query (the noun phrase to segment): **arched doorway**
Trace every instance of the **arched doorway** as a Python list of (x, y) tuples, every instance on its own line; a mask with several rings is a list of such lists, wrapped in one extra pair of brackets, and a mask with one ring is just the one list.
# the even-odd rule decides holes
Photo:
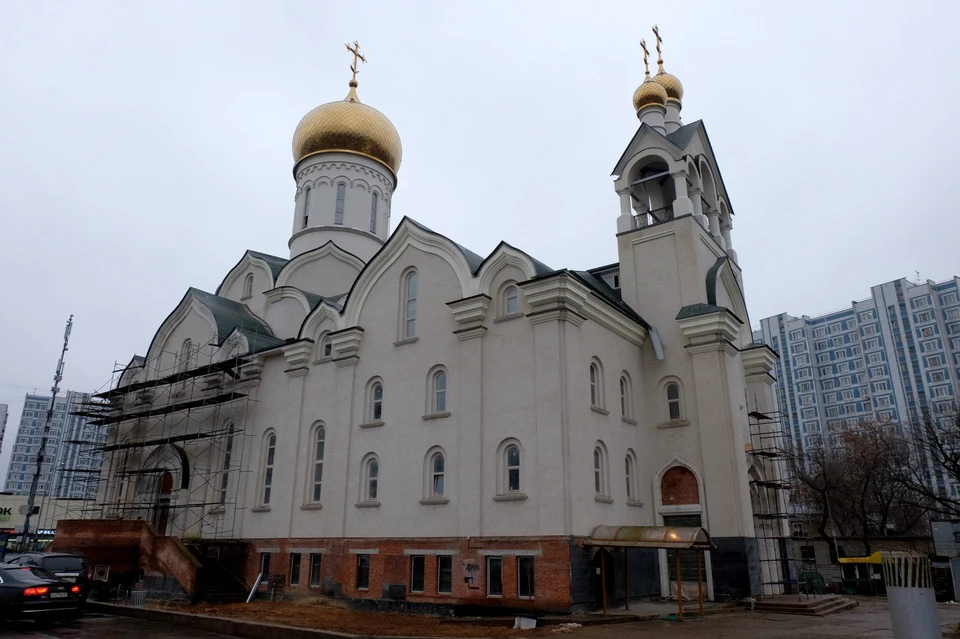
[[(704, 527), (703, 506), (701, 500), (700, 481), (690, 467), (675, 462), (660, 473), (659, 482), (659, 512), (661, 524), (668, 527)], [(708, 599), (713, 600), (712, 573), (709, 550), (704, 553), (704, 566), (699, 566), (698, 551), (692, 550), (661, 550), (661, 585), (663, 597), (677, 598), (677, 578), (676, 574), (677, 554), (679, 554), (680, 573), (684, 599), (696, 599), (698, 595), (698, 578), (704, 580), (703, 589)]]
[(152, 522), (159, 535), (165, 535), (169, 517), (171, 496), (173, 488), (173, 475), (169, 472), (164, 472), (158, 484), (158, 493), (156, 499)]

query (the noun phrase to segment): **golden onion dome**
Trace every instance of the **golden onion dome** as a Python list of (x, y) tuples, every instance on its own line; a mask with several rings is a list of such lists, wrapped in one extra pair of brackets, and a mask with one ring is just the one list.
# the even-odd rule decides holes
[(401, 140), (396, 129), (389, 119), (379, 111), (360, 102), (356, 92), (357, 81), (351, 80), (349, 93), (344, 100), (320, 105), (305, 115), (296, 128), (293, 138), (293, 155), (296, 162), (313, 153), (340, 151), (360, 154), (380, 161), (396, 173), (400, 167), (402, 156)]
[(664, 71), (661, 63), (659, 71), (652, 80), (664, 88), (667, 94), (668, 98), (673, 99), (678, 101), (682, 100), (683, 94), (683, 87), (679, 79), (675, 76)]
[(637, 88), (633, 96), (633, 105), (635, 110), (639, 112), (643, 108), (650, 105), (656, 105), (665, 106), (668, 96), (666, 90), (659, 84), (653, 81), (648, 75), (646, 80)]

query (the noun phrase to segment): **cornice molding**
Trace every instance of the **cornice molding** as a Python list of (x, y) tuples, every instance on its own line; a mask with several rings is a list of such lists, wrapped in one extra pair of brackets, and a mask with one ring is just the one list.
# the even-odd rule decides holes
[(462, 331), (481, 327), (485, 319), (491, 300), (489, 296), (481, 294), (447, 303), (460, 327), (455, 333), (459, 333)]

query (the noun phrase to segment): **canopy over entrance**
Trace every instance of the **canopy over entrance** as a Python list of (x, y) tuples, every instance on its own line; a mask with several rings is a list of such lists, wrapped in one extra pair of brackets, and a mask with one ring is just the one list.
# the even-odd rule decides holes
[(691, 549), (709, 550), (712, 546), (708, 533), (701, 527), (634, 526), (597, 526), (589, 538), (584, 541), (585, 546), (637, 548)]

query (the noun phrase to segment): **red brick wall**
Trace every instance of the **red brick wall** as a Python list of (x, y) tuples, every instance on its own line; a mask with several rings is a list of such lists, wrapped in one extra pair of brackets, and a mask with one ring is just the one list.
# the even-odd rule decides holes
[[(330, 582), (341, 584), (343, 598), (381, 599), (383, 584), (407, 585), (406, 601), (450, 605), (502, 606), (534, 610), (567, 611), (570, 607), (570, 562), (569, 537), (534, 538), (511, 538), (344, 539), (271, 539), (249, 540), (245, 566), (233, 568), (249, 588), (255, 581), (260, 569), (260, 552), (264, 549), (279, 549), (271, 555), (270, 572), (274, 575), (283, 575), (285, 584), (290, 578), (290, 549), (323, 549), (321, 568), (321, 585)], [(534, 551), (535, 595), (533, 599), (519, 598), (517, 576), (517, 555), (509, 551)], [(486, 586), (486, 556), (502, 549), (503, 597), (488, 597)], [(404, 553), (407, 549), (437, 551), (433, 554), (425, 554), (424, 593), (410, 593), (411, 555)], [(452, 594), (437, 593), (437, 555), (442, 555), (448, 550), (452, 556)], [(286, 586), (287, 594), (320, 594), (320, 589), (310, 587), (310, 554), (302, 553), (299, 586)], [(369, 586), (367, 590), (357, 590), (357, 552), (362, 549), (371, 549)], [(466, 566), (479, 566), (473, 586), (465, 582)]]
[(695, 475), (688, 469), (680, 466), (671, 468), (664, 473), (661, 484), (662, 505), (699, 504), (698, 484)]

